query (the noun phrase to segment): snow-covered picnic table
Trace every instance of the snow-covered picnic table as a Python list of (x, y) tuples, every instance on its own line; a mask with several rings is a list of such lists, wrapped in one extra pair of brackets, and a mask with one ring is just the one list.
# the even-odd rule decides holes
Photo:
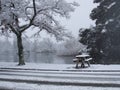
[(85, 68), (85, 61), (87, 63), (90, 68), (90, 62), (89, 61), (93, 59), (88, 57), (90, 57), (90, 56), (86, 54), (81, 54), (83, 55), (77, 55), (75, 59), (72, 60), (75, 62), (76, 62), (76, 68), (78, 68), (79, 63), (81, 63), (81, 67), (84, 68)]

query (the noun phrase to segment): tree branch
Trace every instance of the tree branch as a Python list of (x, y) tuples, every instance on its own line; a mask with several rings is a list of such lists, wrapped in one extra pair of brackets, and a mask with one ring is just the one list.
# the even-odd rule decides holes
[[(57, 1), (55, 6), (51, 7), (47, 7), (39, 10), (37, 12), (36, 7), (36, 6), (35, 2), (37, 1), (33, 0), (33, 6), (34, 14), (32, 18), (30, 19), (28, 20), (30, 20), (29, 24), (22, 26), (20, 32), (24, 32), (26, 30), (31, 26), (33, 25), (33, 21), (34, 21), (36, 16), (41, 13), (42, 15), (43, 13), (40, 12), (48, 10), (50, 9), (53, 9), (53, 11), (56, 7), (57, 9), (57, 6), (60, 1), (60, 0)], [(55, 22), (54, 19), (53, 21)], [(32, 8), (31, 6), (30, 8)], [(51, 19), (53, 19), (52, 17)], [(28, 6), (28, 8), (29, 8), (29, 7)], [(44, 14), (44, 15), (45, 15), (46, 14)], [(46, 15), (47, 17), (47, 14)], [(49, 16), (49, 18), (50, 18), (50, 17)]]
[(11, 31), (17, 35), (19, 35), (19, 31), (18, 33), (11, 24), (8, 24), (9, 28), (10, 26)]
[(34, 14), (28, 25), (25, 25), (24, 29), (23, 29), (19, 32), (24, 32), (26, 30), (31, 26), (32, 26), (32, 24), (37, 14), (36, 9), (36, 7), (35, 0), (33, 0), (33, 6)]
[(33, 0), (33, 4), (34, 14), (35, 16), (37, 14), (36, 7), (35, 0)]

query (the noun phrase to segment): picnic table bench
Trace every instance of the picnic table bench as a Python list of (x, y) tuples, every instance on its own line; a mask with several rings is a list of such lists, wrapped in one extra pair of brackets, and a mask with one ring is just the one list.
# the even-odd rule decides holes
[(89, 64), (88, 65), (89, 68), (90, 66), (90, 62), (89, 61), (93, 59), (89, 57), (91, 56), (87, 55), (77, 55), (75, 59), (73, 59), (73, 62), (76, 62), (76, 67), (77, 69), (80, 62), (81, 64), (81, 68), (85, 68), (85, 63)]

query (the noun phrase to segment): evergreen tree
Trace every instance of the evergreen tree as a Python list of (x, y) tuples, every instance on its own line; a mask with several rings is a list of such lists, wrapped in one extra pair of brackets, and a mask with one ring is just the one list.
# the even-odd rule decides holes
[[(96, 7), (98, 8), (93, 9), (91, 14), (90, 16), (92, 20), (96, 20), (96, 25), (95, 29), (94, 34), (92, 33), (94, 32), (90, 31), (89, 30), (90, 36), (94, 35), (93, 36), (94, 37), (90, 37), (88, 40), (90, 42), (94, 39), (93, 44), (92, 42), (92, 46), (91, 46), (87, 44), (91, 49), (90, 48), (90, 53), (94, 55), (92, 57), (99, 63), (98, 57), (100, 57), (100, 63), (120, 63), (120, 54), (119, 56), (120, 50), (120, 38), (119, 40), (120, 36), (120, 0), (94, 0), (94, 3), (98, 3), (100, 4)], [(96, 50), (99, 53), (97, 57), (96, 52)], [(88, 33), (87, 34), (88, 36)]]
[(85, 45), (87, 45), (87, 50), (90, 55), (93, 59), (93, 61), (92, 59), (93, 63), (103, 63), (103, 61), (101, 61), (102, 57), (104, 56), (103, 51), (103, 44), (105, 40), (106, 36), (105, 38), (105, 33), (100, 34), (102, 33), (99, 31), (99, 28), (101, 27), (90, 27), (92, 28), (84, 29), (80, 29), (80, 30), (79, 34), (80, 32), (79, 36), (81, 37), (80, 42), (81, 43)]

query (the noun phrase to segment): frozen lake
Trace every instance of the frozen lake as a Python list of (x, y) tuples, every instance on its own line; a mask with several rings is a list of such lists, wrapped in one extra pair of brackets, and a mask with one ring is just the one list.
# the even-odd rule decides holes
[[(74, 56), (58, 56), (54, 53), (39, 53), (31, 52), (33, 53), (29, 53), (25, 54), (25, 62), (29, 62), (40, 63), (55, 64), (72, 64), (73, 63), (72, 58), (73, 60)], [(6, 62), (18, 62), (17, 55), (14, 55), (10, 53), (7, 52), (3, 54), (0, 54), (0, 61), (3, 62), (3, 61)]]

